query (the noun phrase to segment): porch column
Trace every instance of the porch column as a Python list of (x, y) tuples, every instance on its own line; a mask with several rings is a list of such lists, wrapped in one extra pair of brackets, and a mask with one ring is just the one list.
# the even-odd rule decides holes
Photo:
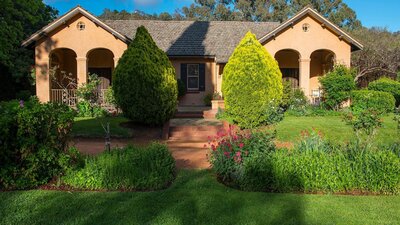
[(49, 66), (49, 62), (50, 64), (49, 58), (42, 58), (40, 59), (36, 58), (35, 70), (36, 80), (36, 95), (40, 101), (41, 102), (46, 102), (50, 101), (51, 84), (51, 80)]
[(311, 59), (299, 59), (299, 79), (300, 77), (299, 84), (300, 88), (304, 91), (304, 94), (308, 97), (310, 97), (310, 89), (309, 91), (310, 85), (310, 65)]
[(76, 58), (77, 62), (77, 82), (78, 86), (87, 82), (87, 72), (88, 74), (87, 67), (87, 58), (85, 57), (78, 57)]
[(114, 69), (116, 67), (120, 58), (118, 57), (114, 57)]

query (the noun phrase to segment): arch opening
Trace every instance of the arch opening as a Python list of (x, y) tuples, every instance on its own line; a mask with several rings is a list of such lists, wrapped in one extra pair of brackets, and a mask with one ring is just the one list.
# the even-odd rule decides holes
[(300, 55), (297, 51), (290, 49), (284, 49), (279, 51), (275, 54), (275, 58), (278, 62), (280, 70), (281, 70), (282, 76), (283, 81), (289, 81), (291, 84), (292, 88), (299, 88), (299, 63)]
[(73, 50), (66, 48), (58, 48), (51, 51), (49, 59), (50, 61), (49, 63), (51, 72), (50, 77), (51, 75), (51, 89), (76, 89), (77, 75), (77, 54)]
[(112, 51), (108, 49), (101, 48), (97, 48), (92, 50), (88, 52), (87, 57), (88, 74), (96, 74), (100, 80), (100, 84), (98, 87), (99, 90), (106, 89), (110, 86), (112, 85), (112, 73), (114, 69), (114, 55)]
[(321, 49), (314, 51), (310, 56), (311, 61), (310, 66), (310, 90), (314, 90), (319, 89), (320, 86), (318, 78), (333, 70), (335, 64), (336, 58), (336, 57), (335, 53), (329, 50), (324, 49)]

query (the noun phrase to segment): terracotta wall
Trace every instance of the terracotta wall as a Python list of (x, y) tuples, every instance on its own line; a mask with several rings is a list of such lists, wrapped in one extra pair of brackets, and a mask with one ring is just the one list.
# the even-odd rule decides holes
[(213, 94), (217, 87), (216, 82), (216, 64), (214, 58), (175, 58), (171, 57), (170, 60), (176, 71), (176, 75), (177, 79), (180, 79), (181, 69), (181, 64), (194, 63), (205, 63), (205, 91), (189, 92), (179, 100), (179, 105), (182, 106), (194, 106), (192, 105), (201, 106), (205, 104), (203, 100), (205, 96), (209, 93)]
[[(81, 15), (77, 15), (45, 37), (37, 42), (35, 50), (36, 83), (36, 89), (37, 95), (40, 100), (45, 102), (50, 100), (50, 80), (48, 75), (50, 54), (54, 49), (63, 48), (68, 48), (72, 50), (76, 53), (78, 83), (82, 83), (86, 82), (87, 77), (87, 55), (89, 51), (98, 48), (102, 48), (109, 49), (114, 55), (113, 61), (117, 62), (122, 55), (127, 46), (126, 44), (85, 17)], [(77, 27), (77, 22), (81, 22), (85, 23), (85, 29), (80, 31)]]

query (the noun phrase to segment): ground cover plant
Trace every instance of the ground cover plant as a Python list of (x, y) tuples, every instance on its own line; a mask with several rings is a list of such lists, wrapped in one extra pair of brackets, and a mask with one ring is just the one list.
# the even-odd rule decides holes
[(224, 97), (226, 112), (235, 124), (244, 128), (250, 128), (271, 123), (271, 117), (274, 117), (282, 98), (282, 75), (276, 61), (259, 42), (253, 33), (248, 32), (235, 49), (224, 69), (224, 74), (222, 84), (222, 92)]
[(210, 142), (210, 160), (213, 170), (224, 184), (244, 190), (257, 191), (292, 192), (357, 193), (361, 192), (385, 194), (400, 194), (400, 158), (398, 154), (390, 149), (372, 148), (365, 143), (354, 141), (344, 145), (337, 145), (327, 142), (316, 132), (306, 133), (304, 139), (292, 149), (281, 149), (277, 150), (272, 141), (273, 136), (260, 132), (229, 132), (225, 134), (220, 134)]
[(177, 82), (175, 76), (175, 70), (165, 53), (155, 43), (145, 27), (142, 26), (137, 29), (135, 38), (129, 45), (119, 61), (117, 66), (113, 74), (113, 83), (114, 97), (119, 108), (121, 108), (125, 116), (135, 122), (152, 125), (161, 125), (170, 119), (174, 115), (177, 103), (178, 93)]
[(35, 98), (31, 98), (28, 102), (16, 101), (4, 102), (0, 104), (0, 189), (22, 189), (35, 187), (39, 185), (47, 183), (49, 180), (62, 174), (69, 168), (74, 166), (80, 155), (75, 149), (68, 149), (69, 134), (72, 126), (74, 115), (74, 111), (67, 106), (54, 103), (48, 103), (42, 104)]
[(169, 186), (175, 177), (175, 162), (166, 145), (157, 143), (153, 143), (146, 147), (139, 147), (129, 146), (122, 149), (114, 149), (110, 152), (106, 151), (97, 156), (92, 156), (87, 158), (82, 168), (72, 169), (61, 179), (67, 185), (77, 189), (98, 190), (158, 190)]

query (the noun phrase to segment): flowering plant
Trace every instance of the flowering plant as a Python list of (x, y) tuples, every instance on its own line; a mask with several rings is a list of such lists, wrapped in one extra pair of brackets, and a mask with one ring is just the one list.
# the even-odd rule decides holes
[(219, 131), (215, 137), (209, 137), (208, 144), (204, 145), (210, 149), (208, 157), (213, 169), (224, 183), (234, 183), (243, 176), (244, 169), (246, 162), (259, 152), (269, 152), (275, 149), (275, 145), (272, 141), (276, 134), (258, 131), (241, 131), (234, 129), (230, 129), (227, 131)]

